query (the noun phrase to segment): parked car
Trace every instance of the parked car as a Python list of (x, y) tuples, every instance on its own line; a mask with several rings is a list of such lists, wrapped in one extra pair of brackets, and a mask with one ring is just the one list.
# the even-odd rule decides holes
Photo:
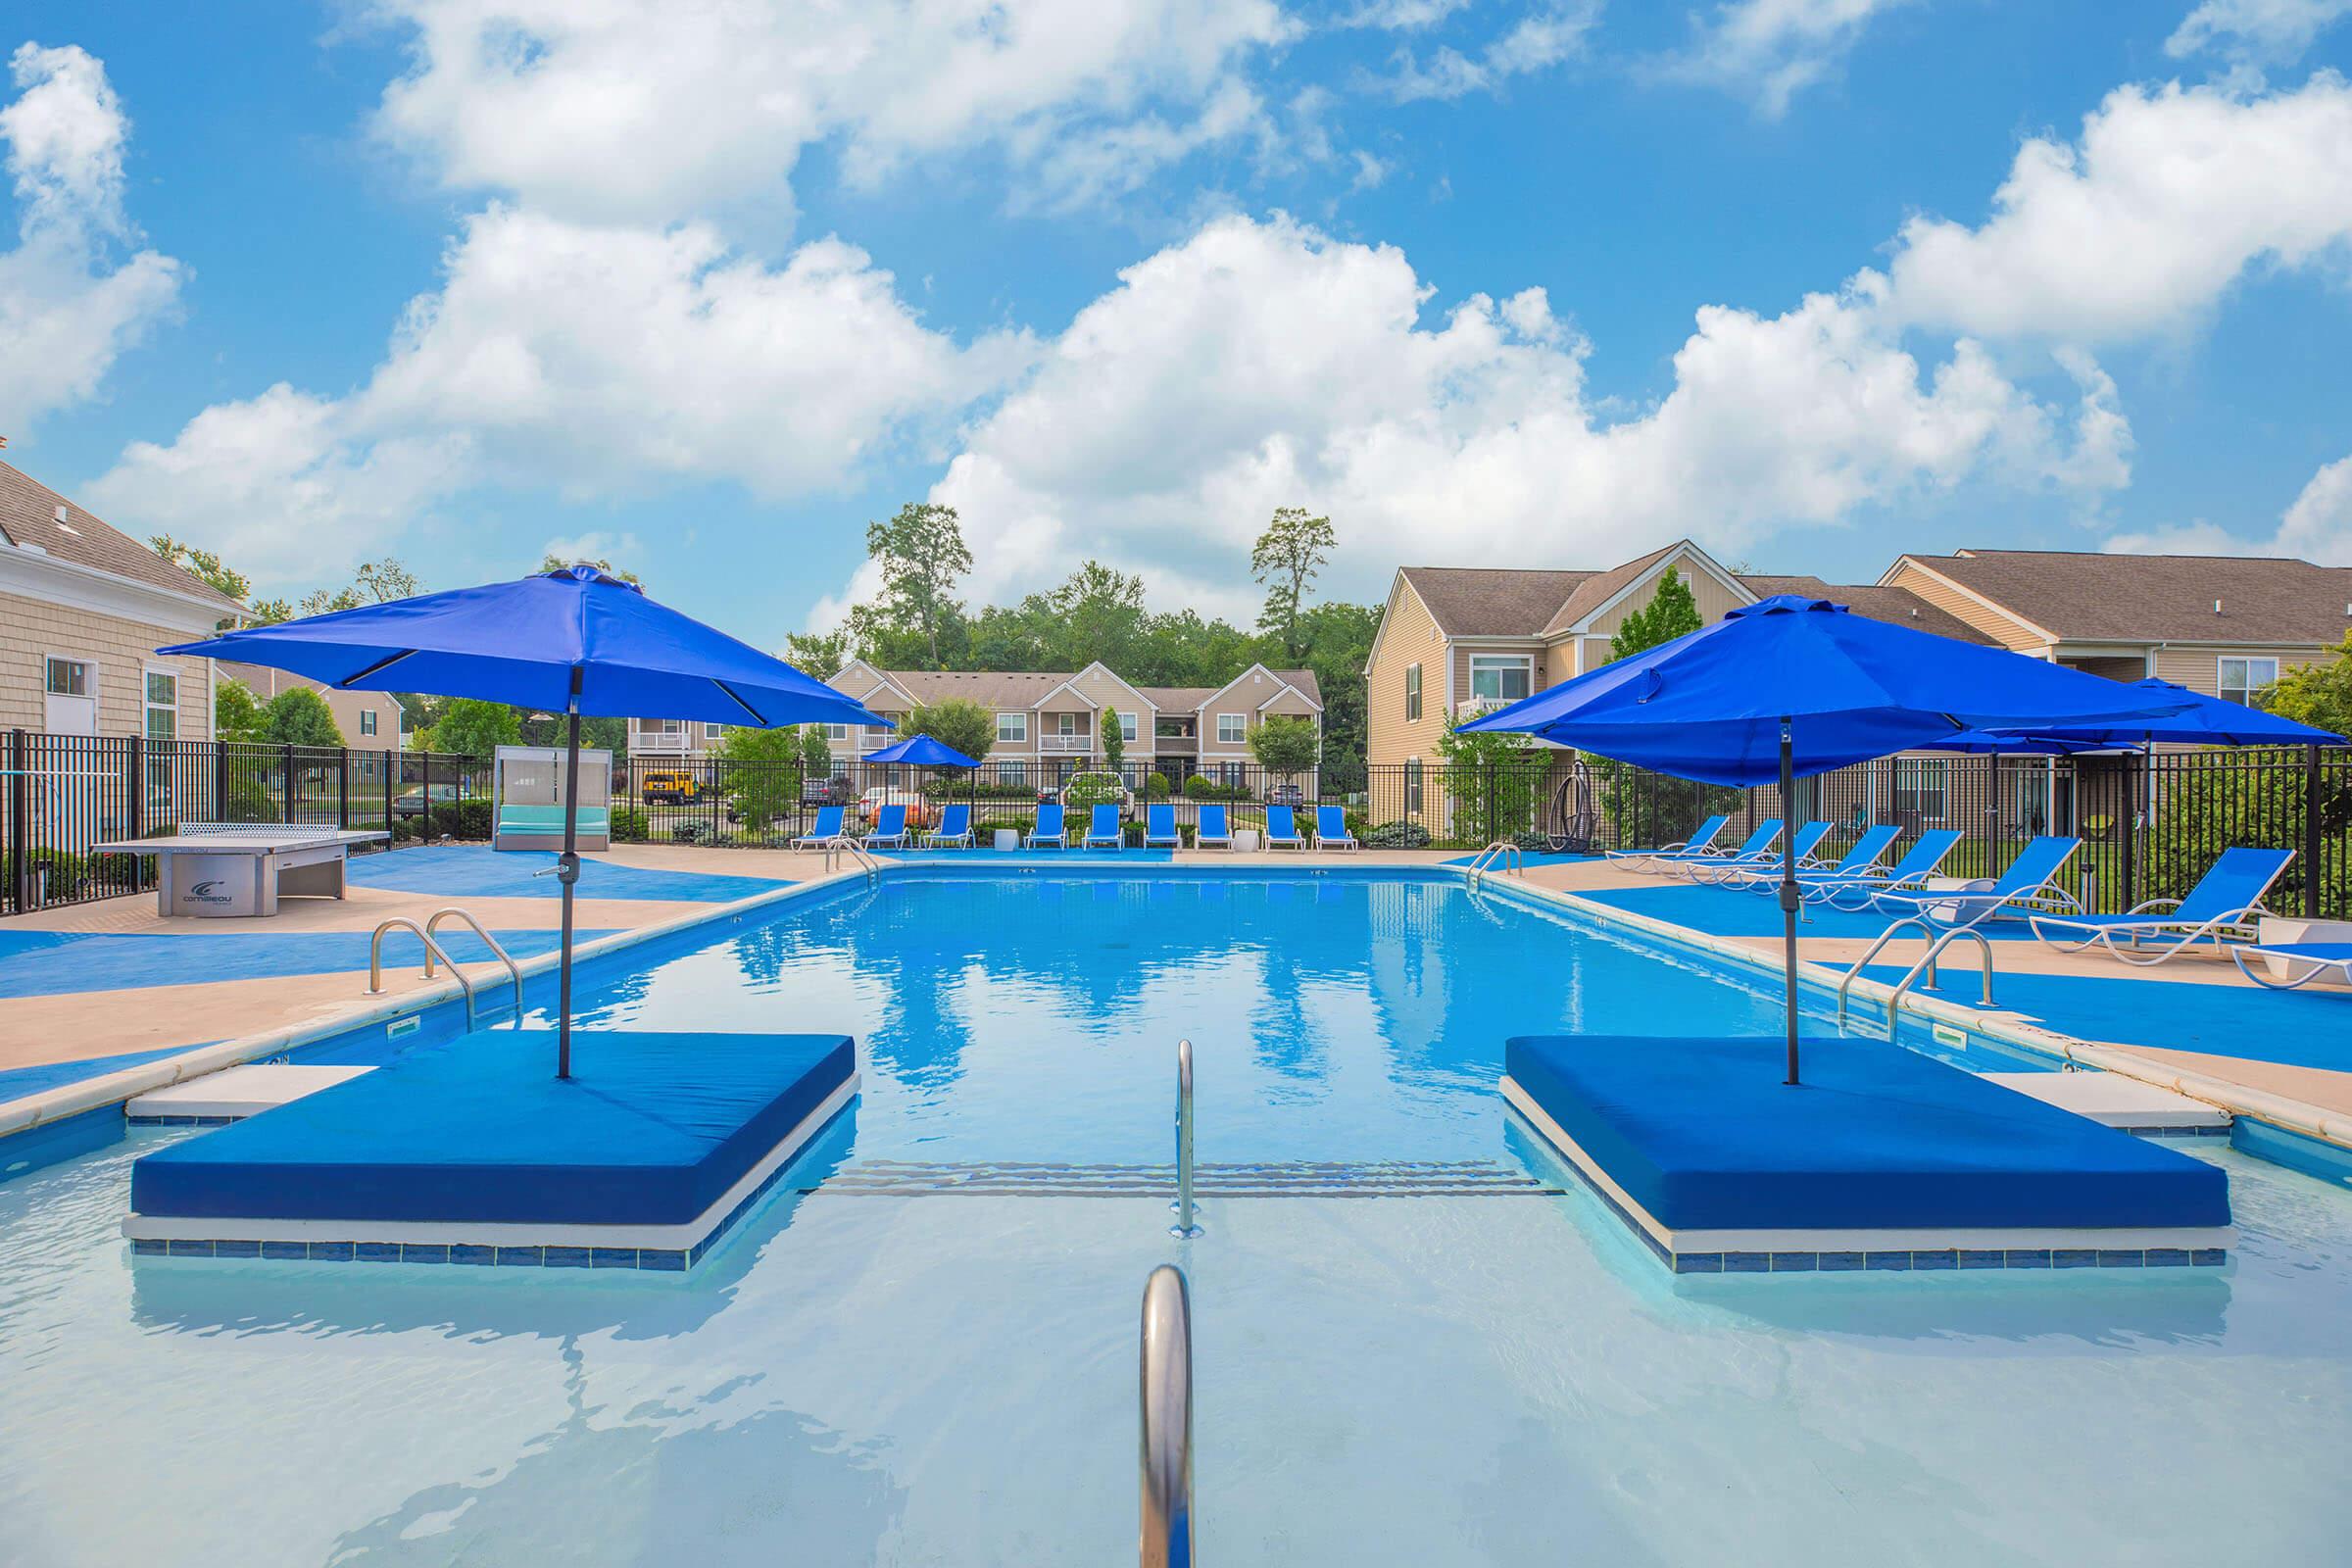
[(835, 774), (828, 776), (804, 776), (801, 787), (801, 803), (806, 806), (848, 805), (854, 799), (854, 792), (848, 776)]
[[(1041, 790), (1040, 802), (1058, 800), (1066, 806), (1071, 806), (1074, 792), (1085, 805), (1107, 801), (1115, 803), (1123, 819), (1133, 814), (1134, 794), (1117, 776), (1106, 771), (1098, 770), (1076, 773), (1061, 784)], [(1107, 793), (1114, 787), (1116, 791), (1115, 799)]]
[[(419, 784), (411, 787), (394, 797), (391, 803), (391, 811), (398, 817), (420, 817), (425, 809), (426, 786)], [(434, 782), (430, 787), (431, 804), (435, 811), (453, 808), (461, 800), (481, 798), (464, 790), (460, 782)]]
[(1295, 783), (1281, 783), (1272, 786), (1267, 790), (1265, 798), (1267, 804), (1288, 806), (1296, 808), (1307, 805), (1302, 788)]
[(682, 770), (648, 771), (643, 775), (640, 787), (641, 798), (646, 805), (663, 804), (682, 805), (699, 800), (704, 792), (701, 780)]
[(884, 786), (875, 786), (868, 789), (858, 799), (858, 816), (868, 829), (874, 825), (883, 807), (898, 804), (906, 808), (906, 824), (911, 829), (926, 829), (933, 825), (937, 811), (936, 805), (915, 790)]

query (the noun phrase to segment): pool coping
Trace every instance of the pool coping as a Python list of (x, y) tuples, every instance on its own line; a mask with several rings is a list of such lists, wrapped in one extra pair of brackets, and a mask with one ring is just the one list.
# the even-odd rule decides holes
[[(2352, 1155), (2352, 1118), (2284, 1097), (2151, 1060), (2122, 1047), (2086, 1041), (2026, 1022), (2020, 1015), (1981, 1012), (1913, 991), (1894, 999), (1897, 1009), (1927, 1022), (1977, 1034), (2039, 1058), (2114, 1071), (2326, 1146), (2336, 1157)], [(194, 1078), (462, 1001), (463, 987), (452, 979), (307, 1021), (221, 1041), (0, 1104), (0, 1139), (53, 1124)], [(1782, 960), (1727, 938), (1502, 873), (1473, 879), (1467, 866), (1380, 862), (1336, 864), (1276, 859), (1238, 862), (1132, 861), (1138, 876), (1204, 877), (1318, 875), (1356, 878), (1454, 881), (1517, 902), (1777, 977)], [(1029, 871), (1081, 863), (1094, 873), (1118, 867), (1114, 860), (1069, 862), (1053, 856), (991, 857), (978, 863), (905, 858), (819, 875), (637, 929), (596, 939), (573, 949), (575, 965), (798, 900), (821, 897), (859, 882), (914, 876), (945, 866)], [(1849, 979), (1848, 972), (1806, 959), (1799, 964), (1799, 981), (1833, 993)], [(1847, 990), (1885, 1011), (1893, 988), (1856, 973)], [(555, 950), (518, 962), (525, 979), (556, 969), (561, 954)]]

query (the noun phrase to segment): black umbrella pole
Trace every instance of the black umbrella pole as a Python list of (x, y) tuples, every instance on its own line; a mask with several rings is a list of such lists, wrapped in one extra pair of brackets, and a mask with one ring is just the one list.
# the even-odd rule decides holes
[(1795, 873), (1793, 794), (1794, 786), (1791, 722), (1784, 717), (1781, 727), (1780, 761), (1780, 789), (1783, 817), (1782, 854), (1783, 876), (1778, 893), (1784, 920), (1785, 1006), (1787, 1063), (1786, 1084), (1793, 1086), (1799, 1083), (1798, 1015), (1798, 956), (1797, 916), (1800, 901)]
[(561, 923), (559, 988), (559, 1079), (570, 1078), (572, 955), (574, 920), (574, 891), (579, 869), (576, 840), (580, 754), (580, 717), (576, 707), (578, 678), (575, 671), (573, 707), (568, 716), (565, 780), (564, 848), (559, 859), (558, 876), (561, 887)]

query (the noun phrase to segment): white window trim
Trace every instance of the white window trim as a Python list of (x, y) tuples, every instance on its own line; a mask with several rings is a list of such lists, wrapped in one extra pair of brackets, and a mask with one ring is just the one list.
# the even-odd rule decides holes
[(1535, 689), (1533, 677), (1533, 656), (1525, 654), (1482, 654), (1473, 652), (1469, 655), (1468, 667), (1470, 682), (1470, 697), (1473, 702), (1516, 702), (1524, 699), (1499, 696), (1490, 697), (1479, 694), (1476, 689), (1477, 677), (1482, 662), (1492, 666), (1517, 665), (1527, 676), (1527, 695), (1533, 695)]
[[(70, 695), (50, 692), (47, 685), (47, 667), (51, 662), (83, 665), (86, 671), (85, 684), (87, 688), (80, 696), (83, 700), (98, 701), (100, 694), (102, 669), (98, 661), (91, 657), (68, 653), (45, 652), (43, 656), (43, 667), (41, 681), (41, 692), (44, 697), (52, 695)], [(142, 683), (142, 700), (144, 692)]]
[(1418, 722), (1426, 710), (1426, 676), (1423, 663), (1417, 661), (1406, 664), (1404, 687), (1405, 723)]
[[(1218, 712), (1212, 715), (1217, 745), (1223, 746), (1247, 744), (1248, 713)], [(1228, 738), (1225, 733), (1225, 719), (1234, 719), (1241, 728), (1241, 735), (1236, 738)]]
[[(2236, 701), (2251, 707), (2253, 696), (2278, 681), (2283, 672), (2278, 659), (2274, 656), (2226, 655), (2216, 657), (2216, 694), (2226, 700)], [(2236, 662), (2247, 666), (2247, 682), (2243, 689), (2245, 694), (2242, 698), (2230, 698), (2222, 676), (2222, 669), (2230, 662)], [(2271, 672), (2269, 681), (2256, 682), (2253, 678), (2253, 665), (2269, 664)]]
[[(995, 715), (996, 721), (996, 743), (1002, 745), (1022, 745), (1028, 742), (1028, 724), (1029, 712), (1025, 710), (998, 710)], [(1015, 732), (1008, 735), (1005, 731), (1006, 720), (1011, 720)]]
[[(144, 737), (149, 736), (149, 716), (152, 711), (168, 708), (172, 714), (172, 739), (179, 738), (179, 692), (182, 673), (176, 666), (142, 664), (139, 691), (140, 703), (139, 711), (140, 723), (138, 733)], [(172, 681), (173, 698), (170, 705), (156, 703), (150, 699), (148, 681), (151, 675), (165, 675)]]
[(1125, 744), (1138, 744), (1141, 732), (1138, 713), (1131, 710), (1120, 710), (1117, 713), (1122, 740)]

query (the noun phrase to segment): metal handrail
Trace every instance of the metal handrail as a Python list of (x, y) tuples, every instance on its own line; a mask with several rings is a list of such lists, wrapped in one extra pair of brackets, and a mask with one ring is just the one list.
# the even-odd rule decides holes
[(1189, 1568), (1193, 1561), (1192, 1535), (1193, 1389), (1189, 1291), (1184, 1273), (1173, 1265), (1157, 1266), (1148, 1279), (1143, 1298), (1139, 1373), (1141, 1420), (1139, 1454), (1140, 1492), (1140, 1561), (1144, 1568)]
[(1179, 1219), (1169, 1234), (1182, 1239), (1191, 1239), (1202, 1234), (1194, 1214), (1194, 1185), (1195, 1175), (1193, 1052), (1189, 1040), (1181, 1040), (1178, 1049), (1178, 1097), (1176, 1121), (1178, 1196), (1173, 1205)]
[(1983, 933), (1971, 927), (1958, 927), (1947, 931), (1934, 941), (1918, 962), (1890, 991), (1886, 1000), (1887, 1026), (1891, 1037), (1899, 998), (1924, 973), (1927, 986), (1933, 990), (1936, 985), (1936, 965), (1939, 955), (1955, 940), (1964, 937), (1976, 942), (1981, 952), (1982, 993), (1981, 1004), (1988, 1007), (1993, 1004), (1993, 956), (1989, 942)]
[(1479, 852), (1467, 869), (1466, 876), (1471, 886), (1475, 888), (1485, 873), (1508, 862), (1505, 874), (1524, 875), (1525, 868), (1523, 852), (1515, 841), (1498, 840), (1491, 843)]
[[(458, 906), (446, 906), (433, 912), (425, 922), (424, 931), (430, 937), (443, 919), (453, 917), (462, 921), (484, 943), (509, 971), (512, 980), (514, 1002), (514, 1024), (519, 1029), (524, 1009), (524, 980), (518, 964), (497, 940), (469, 911)], [(428, 979), (433, 977), (433, 950), (428, 947), (425, 974)]]
[(826, 870), (829, 875), (837, 869), (837, 855), (845, 852), (864, 869), (869, 885), (878, 883), (880, 866), (872, 855), (856, 839), (846, 834), (838, 834), (824, 845)]
[(1840, 1030), (1844, 1027), (1850, 987), (1861, 976), (1869, 961), (1903, 930), (1908, 927), (1917, 927), (1921, 935), (1934, 946), (1935, 930), (1920, 916), (1908, 916), (1897, 920), (1881, 933), (1850, 967), (1838, 987), (1836, 1021)]
[(381, 949), (384, 935), (392, 929), (407, 929), (418, 935), (427, 950), (429, 964), (435, 956), (446, 964), (461, 986), (465, 999), (468, 1032), (475, 1028), (477, 1005), (474, 983), (427, 931), (414, 920), (406, 917), (390, 917), (378, 924), (371, 939), (369, 996), (386, 995), (382, 984), (381, 965)]

